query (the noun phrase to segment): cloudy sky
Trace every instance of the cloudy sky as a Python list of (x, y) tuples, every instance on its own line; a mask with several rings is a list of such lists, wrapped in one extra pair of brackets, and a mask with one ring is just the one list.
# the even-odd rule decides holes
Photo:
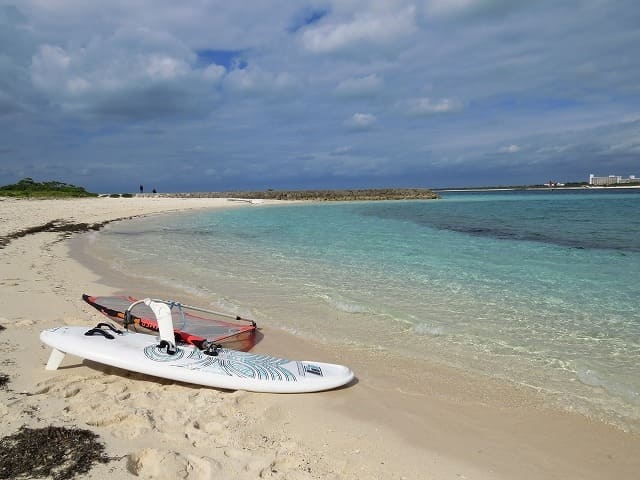
[(29, 176), (38, 181), (59, 180), (84, 186), (95, 192), (136, 191), (140, 183), (160, 191), (208, 191), (280, 188), (434, 187), (533, 184), (549, 181), (585, 181), (589, 174), (640, 175), (640, 3), (636, 0), (325, 0), (178, 1), (169, 0), (0, 0), (0, 185)]

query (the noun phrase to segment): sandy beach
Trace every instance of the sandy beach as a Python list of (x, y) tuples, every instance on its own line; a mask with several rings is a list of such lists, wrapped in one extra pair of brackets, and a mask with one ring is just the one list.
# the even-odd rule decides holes
[(553, 408), (532, 390), (471, 375), (431, 362), (398, 358), (381, 366), (374, 352), (332, 349), (263, 325), (264, 339), (253, 351), (287, 357), (345, 364), (354, 370), (358, 380), (345, 388), (324, 393), (288, 395), (262, 394), (197, 387), (131, 373), (67, 356), (58, 372), (44, 371), (50, 351), (39, 342), (40, 330), (59, 325), (93, 325), (104, 318), (81, 300), (81, 293), (174, 296), (178, 294), (150, 284), (131, 284), (82, 252), (81, 233), (46, 231), (27, 234), (23, 232), (56, 221), (93, 224), (154, 214), (205, 208), (262, 208), (245, 202), (231, 202), (224, 199), (135, 197), (61, 200), (26, 200), (0, 199), (0, 237), (13, 236), (0, 251), (0, 326), (0, 375), (8, 376), (8, 383), (0, 391), (0, 437), (14, 434), (23, 426), (37, 428), (51, 425), (88, 429), (98, 434), (111, 461), (97, 464), (80, 478), (212, 479), (217, 478), (250, 479), (575, 479), (635, 478), (640, 470), (640, 437), (575, 413)]

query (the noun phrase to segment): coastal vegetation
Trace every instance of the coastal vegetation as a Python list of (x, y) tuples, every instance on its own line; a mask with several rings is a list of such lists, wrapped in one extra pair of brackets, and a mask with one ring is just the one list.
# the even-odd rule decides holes
[(26, 198), (34, 197), (37, 198), (57, 198), (80, 197), (92, 197), (97, 195), (93, 193), (87, 192), (84, 188), (70, 184), (57, 181), (37, 182), (31, 178), (27, 177), (14, 184), (4, 186), (0, 187), (0, 196), (6, 196)]

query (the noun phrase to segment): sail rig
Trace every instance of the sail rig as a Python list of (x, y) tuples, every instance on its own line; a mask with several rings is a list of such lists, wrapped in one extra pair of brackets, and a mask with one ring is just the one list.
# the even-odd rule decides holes
[[(179, 302), (167, 300), (153, 299), (153, 301), (167, 304), (171, 309), (171, 313), (176, 341), (194, 345), (200, 348), (205, 348), (210, 343), (223, 343), (225, 347), (238, 350), (249, 351), (259, 340), (258, 329), (255, 321), (238, 316), (210, 310), (195, 306), (185, 305)], [(159, 328), (156, 316), (149, 306), (142, 301), (130, 296), (95, 296), (82, 294), (83, 300), (114, 321), (134, 331), (142, 333), (158, 334)]]

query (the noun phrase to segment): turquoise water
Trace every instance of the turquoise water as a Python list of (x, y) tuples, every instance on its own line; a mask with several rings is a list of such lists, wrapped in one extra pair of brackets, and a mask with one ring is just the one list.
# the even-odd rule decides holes
[(626, 429), (639, 430), (640, 411), (640, 192), (547, 191), (537, 192), (446, 193), (437, 201), (333, 203), (250, 207), (218, 211), (166, 215), (110, 225), (98, 235), (93, 247), (97, 256), (119, 259), (112, 266), (182, 289), (203, 299), (211, 306), (254, 317), (261, 322), (346, 348), (374, 350), (381, 354), (431, 358), (475, 372), (501, 377), (545, 392), (553, 403), (609, 421)]

